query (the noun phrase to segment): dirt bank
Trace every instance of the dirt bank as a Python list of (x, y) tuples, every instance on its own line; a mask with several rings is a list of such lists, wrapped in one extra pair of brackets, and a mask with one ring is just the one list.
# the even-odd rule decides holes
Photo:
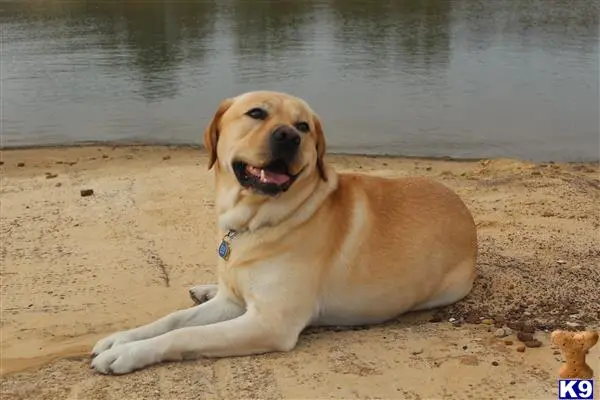
[[(206, 156), (199, 150), (166, 147), (78, 148), (14, 150), (2, 152), (1, 220), (2, 302), (1, 366), (3, 399), (68, 399), (325, 398), (555, 398), (556, 376), (561, 358), (549, 344), (547, 331), (559, 326), (577, 329), (577, 324), (598, 329), (600, 322), (600, 209), (600, 170), (597, 164), (538, 164), (507, 160), (465, 162), (342, 156), (328, 157), (338, 170), (355, 170), (384, 175), (422, 175), (434, 177), (457, 191), (472, 210), (479, 228), (481, 254), (476, 288), (466, 300), (434, 313), (418, 313), (381, 326), (351, 330), (308, 330), (292, 353), (160, 365), (123, 377), (98, 376), (88, 369), (87, 353), (97, 339), (115, 330), (146, 323), (178, 308), (191, 306), (186, 289), (195, 284), (214, 282), (215, 255), (213, 185), (212, 174), (206, 170)], [(533, 330), (543, 346), (517, 352), (516, 330)], [(600, 374), (600, 344), (587, 355), (591, 366)], [(513, 327), (513, 335), (496, 339), (496, 329), (506, 325)], [(83, 189), (93, 189), (93, 195), (81, 197)]]

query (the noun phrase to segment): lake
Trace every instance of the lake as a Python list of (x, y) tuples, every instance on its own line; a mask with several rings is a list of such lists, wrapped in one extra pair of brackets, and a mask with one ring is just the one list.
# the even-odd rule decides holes
[(146, 1), (23, 0), (0, 2), (3, 43), (1, 71), (2, 88), (1, 145), (5, 147), (72, 144), (83, 142), (135, 142), (201, 145), (203, 131), (221, 99), (249, 90), (268, 89), (290, 92), (307, 100), (322, 118), (330, 151), (350, 153), (469, 158), (492, 157), (516, 157), (535, 160), (582, 161), (599, 160), (599, 57), (598, 2), (587, 0), (409, 0), (399, 1), (351, 0), (296, 0)]

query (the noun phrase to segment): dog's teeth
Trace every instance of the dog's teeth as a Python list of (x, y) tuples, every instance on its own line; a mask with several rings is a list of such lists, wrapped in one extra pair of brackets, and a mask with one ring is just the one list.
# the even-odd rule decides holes
[(260, 178), (261, 182), (265, 183), (266, 182), (266, 178), (264, 169), (261, 169), (260, 172)]

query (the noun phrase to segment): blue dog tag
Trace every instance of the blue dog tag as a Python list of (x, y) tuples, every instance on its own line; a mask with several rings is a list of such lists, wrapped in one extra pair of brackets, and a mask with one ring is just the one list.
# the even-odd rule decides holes
[(228, 260), (230, 252), (230, 248), (229, 243), (226, 242), (224, 238), (218, 248), (218, 253), (221, 258), (225, 260)]
[(223, 238), (218, 248), (218, 253), (221, 258), (227, 261), (229, 257), (231, 250), (230, 242), (236, 234), (236, 231), (230, 230)]

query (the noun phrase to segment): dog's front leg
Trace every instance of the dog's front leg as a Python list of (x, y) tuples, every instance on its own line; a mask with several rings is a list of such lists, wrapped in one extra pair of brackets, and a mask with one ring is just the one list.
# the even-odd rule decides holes
[(255, 310), (250, 310), (243, 315), (234, 319), (209, 325), (177, 329), (156, 337), (111, 348), (97, 356), (92, 363), (92, 367), (101, 373), (110, 374), (124, 374), (164, 361), (173, 361), (196, 358), (201, 356), (214, 357), (240, 356), (277, 351), (288, 351), (295, 347), (299, 335), (307, 322), (303, 319), (285, 317), (260, 314)]
[(92, 356), (96, 356), (101, 353), (111, 348), (131, 342), (152, 338), (173, 330), (185, 327), (206, 325), (235, 318), (243, 314), (246, 309), (234, 302), (224, 293), (219, 293), (217, 296), (206, 302), (194, 307), (174, 312), (151, 323), (129, 330), (117, 332), (97, 342), (92, 351)]

